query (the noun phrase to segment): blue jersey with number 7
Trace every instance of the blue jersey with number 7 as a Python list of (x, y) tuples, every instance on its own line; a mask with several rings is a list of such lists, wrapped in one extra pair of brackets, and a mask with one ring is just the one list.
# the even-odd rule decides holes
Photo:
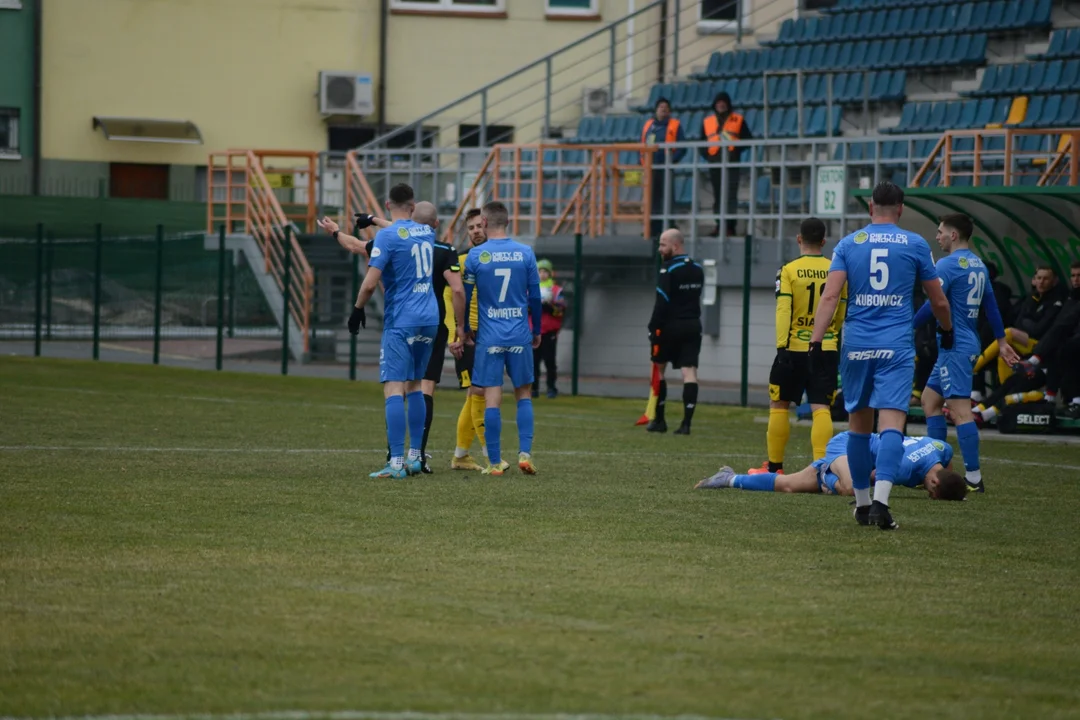
[(872, 224), (841, 239), (834, 251), (830, 271), (845, 271), (847, 275), (848, 299), (843, 341), (844, 346), (865, 349), (905, 349), (914, 347), (911, 326), (913, 314), (913, 293), (916, 282), (938, 279), (929, 246), (921, 236), (904, 230), (893, 224)]
[(470, 250), (466, 260), (464, 283), (475, 285), (478, 313), (477, 341), (489, 346), (513, 346), (530, 344), (532, 339), (529, 321), (529, 300), (540, 297), (539, 277), (535, 255), (530, 247), (508, 239), (490, 239), (483, 244)]
[(435, 235), (429, 226), (408, 220), (399, 220), (377, 232), (369, 259), (369, 266), (381, 270), (385, 298), (384, 329), (437, 326), (441, 321), (432, 283)]

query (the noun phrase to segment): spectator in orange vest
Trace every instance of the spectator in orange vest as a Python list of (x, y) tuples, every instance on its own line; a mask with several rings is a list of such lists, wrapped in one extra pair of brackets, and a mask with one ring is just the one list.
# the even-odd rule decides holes
[[(664, 203), (669, 189), (666, 182), (665, 164), (677, 164), (686, 153), (686, 148), (670, 147), (675, 144), (684, 142), (685, 137), (679, 120), (671, 117), (671, 106), (668, 99), (662, 97), (657, 100), (654, 110), (654, 117), (646, 121), (642, 130), (641, 141), (644, 146), (655, 148), (652, 158), (651, 193), (651, 212), (650, 235), (658, 237), (663, 229), (663, 222), (660, 218), (664, 210)], [(656, 147), (662, 143), (666, 147)]]
[(706, 115), (703, 121), (703, 135), (709, 144), (701, 149), (701, 153), (705, 160), (716, 164), (709, 169), (710, 181), (713, 189), (714, 211), (718, 217), (718, 223), (713, 235), (718, 236), (720, 232), (719, 217), (722, 208), (721, 203), (722, 189), (726, 188), (726, 234), (730, 237), (736, 234), (736, 221), (729, 216), (737, 212), (740, 169), (736, 167), (729, 167), (725, 173), (721, 166), (723, 159), (722, 150), (727, 147), (729, 164), (740, 160), (742, 150), (729, 143), (738, 140), (743, 140), (753, 138), (748, 126), (742, 115), (731, 110), (731, 100), (729, 94), (723, 91), (716, 94), (713, 103), (713, 113)]

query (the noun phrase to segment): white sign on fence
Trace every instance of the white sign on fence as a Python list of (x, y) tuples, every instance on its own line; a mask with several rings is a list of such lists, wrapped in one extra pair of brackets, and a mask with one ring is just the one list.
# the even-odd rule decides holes
[(817, 170), (817, 180), (815, 188), (815, 214), (824, 217), (838, 217), (843, 215), (846, 199), (846, 175), (844, 166), (819, 166)]

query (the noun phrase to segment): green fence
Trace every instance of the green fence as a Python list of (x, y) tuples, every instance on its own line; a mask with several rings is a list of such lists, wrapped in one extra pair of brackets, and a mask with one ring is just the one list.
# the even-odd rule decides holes
[(224, 337), (277, 338), (281, 333), (251, 271), (231, 253), (204, 250), (204, 234), (165, 234), (160, 226), (145, 237), (108, 237), (100, 224), (83, 238), (54, 238), (46, 225), (39, 225), (33, 237), (0, 239), (0, 340), (34, 340), (36, 354), (40, 354), (43, 341), (89, 342), (91, 355), (97, 359), (102, 341), (132, 341), (152, 345), (155, 363), (162, 339), (215, 339), (219, 333)]

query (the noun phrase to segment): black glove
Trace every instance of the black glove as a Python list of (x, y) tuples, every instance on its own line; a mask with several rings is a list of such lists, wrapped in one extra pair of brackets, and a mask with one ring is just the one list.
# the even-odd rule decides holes
[(778, 348), (776, 356), (776, 365), (781, 369), (785, 371), (790, 372), (794, 370), (794, 359), (791, 352), (788, 348)]
[(373, 225), (374, 216), (362, 213), (355, 213), (355, 228), (357, 231), (368, 228)]
[(358, 335), (360, 327), (366, 328), (366, 313), (364, 308), (355, 306), (348, 321), (348, 328), (351, 334)]
[(951, 350), (954, 346), (954, 329), (944, 330), (939, 325), (938, 330), (941, 348), (945, 350)]
[(810, 342), (808, 350), (808, 371), (811, 378), (818, 369), (824, 368), (824, 362), (822, 344), (821, 342)]

